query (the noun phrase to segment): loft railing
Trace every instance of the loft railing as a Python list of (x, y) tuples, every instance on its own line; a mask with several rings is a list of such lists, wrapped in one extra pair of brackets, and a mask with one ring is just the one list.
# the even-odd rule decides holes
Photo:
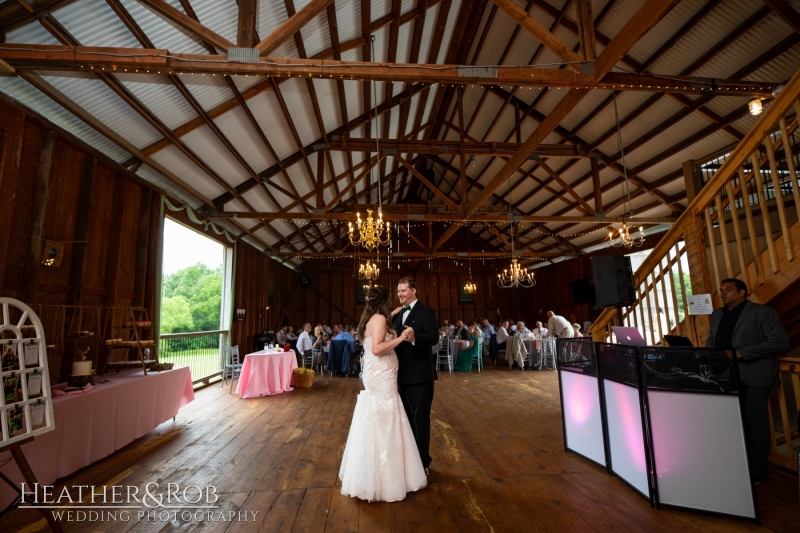
[[(755, 301), (767, 302), (800, 276), (800, 242), (798, 169), (800, 165), (798, 118), (800, 114), (800, 71), (799, 69), (732, 152), (715, 158), (712, 164), (719, 166), (673, 226), (662, 238), (634, 274), (638, 300), (622, 312), (622, 325), (639, 327), (649, 343), (658, 344), (666, 333), (687, 335), (698, 345), (705, 345), (709, 328), (708, 317), (689, 317), (687, 295), (710, 293), (716, 308), (720, 303), (717, 289), (722, 278), (736, 277), (748, 283)], [(772, 461), (797, 470), (792, 446), (787, 446), (784, 434), (792, 435), (792, 424), (797, 415), (788, 412), (786, 394), (794, 394), (790, 404), (800, 404), (799, 364), (797, 359), (781, 358), (781, 367), (789, 376), (780, 387), (777, 404), (771, 411), (770, 423), (775, 430)], [(610, 341), (612, 325), (618, 325), (616, 310), (607, 308), (590, 328), (596, 341)]]

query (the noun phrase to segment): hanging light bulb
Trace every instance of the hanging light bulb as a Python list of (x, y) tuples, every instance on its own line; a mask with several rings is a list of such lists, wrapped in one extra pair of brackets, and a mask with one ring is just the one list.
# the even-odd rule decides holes
[(753, 116), (757, 116), (761, 114), (763, 110), (762, 100), (758, 98), (749, 101), (748, 104), (749, 111)]

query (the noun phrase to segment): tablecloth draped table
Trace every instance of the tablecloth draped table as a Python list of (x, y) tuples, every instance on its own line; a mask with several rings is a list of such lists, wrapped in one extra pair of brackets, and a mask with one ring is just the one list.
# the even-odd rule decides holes
[(467, 348), (469, 341), (455, 339), (450, 339), (450, 347), (452, 354), (454, 366), (456, 362), (460, 351)]
[[(47, 485), (103, 458), (149, 432), (178, 413), (179, 409), (194, 399), (192, 379), (189, 367), (178, 367), (168, 371), (150, 372), (145, 376), (142, 370), (95, 377), (96, 383), (92, 391), (84, 394), (57, 396), (53, 398), (54, 430), (36, 437), (34, 441), (21, 446), (39, 484)], [(7, 484), (0, 482), (0, 510), (5, 509), (16, 498), (16, 493)], [(10, 460), (0, 471), (16, 483), (21, 484), (24, 480), (15, 463)], [(0, 464), (11, 458), (10, 451), (0, 454)], [(99, 383), (106, 380), (111, 383)]]
[(243, 398), (252, 398), (276, 394), (293, 390), (291, 385), (294, 383), (293, 370), (297, 368), (296, 354), (293, 350), (288, 352), (258, 352), (246, 355), (243, 362), (241, 375), (235, 392)]
[(537, 339), (533, 339), (531, 340), (523, 340), (523, 343), (530, 357), (531, 365), (537, 368), (541, 368), (542, 363), (541, 354), (541, 340)]

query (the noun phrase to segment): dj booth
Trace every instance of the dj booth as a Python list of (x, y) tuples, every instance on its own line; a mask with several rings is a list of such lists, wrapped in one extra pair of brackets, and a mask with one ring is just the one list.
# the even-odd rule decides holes
[(583, 339), (559, 339), (556, 345), (565, 448), (600, 465), (645, 497), (657, 508), (663, 505), (745, 518), (759, 521), (755, 490), (750, 475), (736, 365), (721, 351), (709, 348), (632, 346), (598, 343)]

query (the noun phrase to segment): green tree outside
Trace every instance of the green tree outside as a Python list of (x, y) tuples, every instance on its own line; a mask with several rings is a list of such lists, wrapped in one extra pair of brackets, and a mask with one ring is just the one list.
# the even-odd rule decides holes
[(163, 296), (161, 310), (161, 334), (178, 333), (197, 331), (212, 331), (220, 329), (221, 300), (222, 292), (222, 266), (212, 270), (200, 262), (165, 277), (163, 281)]

